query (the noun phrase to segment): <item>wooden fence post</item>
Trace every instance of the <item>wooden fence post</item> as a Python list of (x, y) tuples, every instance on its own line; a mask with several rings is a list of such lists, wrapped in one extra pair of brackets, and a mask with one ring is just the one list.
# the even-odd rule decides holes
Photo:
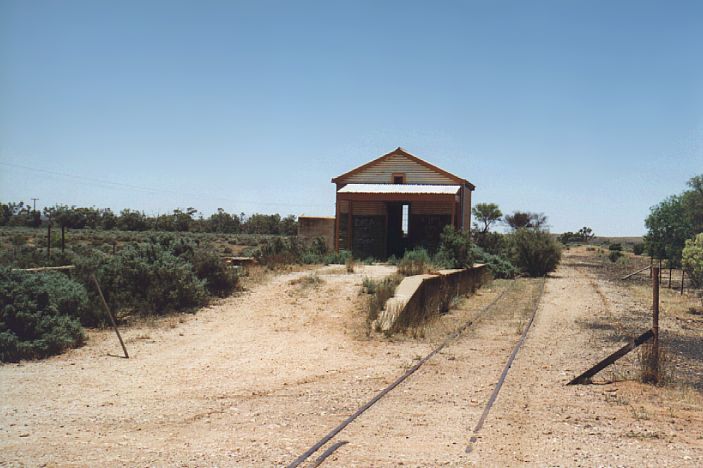
[(680, 289), (680, 294), (683, 294), (684, 290), (684, 283), (685, 271), (682, 267), (682, 273)]
[(653, 300), (652, 309), (653, 313), (652, 320), (652, 326), (653, 336), (652, 351), (650, 359), (650, 367), (651, 377), (654, 383), (658, 382), (659, 368), (659, 303), (660, 273), (660, 268), (655, 267), (652, 284), (652, 294)]

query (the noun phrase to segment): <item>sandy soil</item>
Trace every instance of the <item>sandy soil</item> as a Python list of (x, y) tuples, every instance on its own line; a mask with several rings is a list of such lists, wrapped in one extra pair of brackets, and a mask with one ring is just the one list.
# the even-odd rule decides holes
[(627, 363), (603, 376), (599, 385), (564, 387), (570, 378), (621, 345), (617, 335), (639, 327), (637, 315), (625, 321), (622, 311), (637, 303), (623, 287), (598, 278), (570, 257), (549, 280), (534, 324), (471, 454), (464, 453), (470, 435), (531, 310), (531, 298), (539, 281), (519, 280), (496, 306), (483, 316), (478, 312), (509, 284), (498, 280), (419, 332), (419, 336), (367, 337), (360, 292), (363, 276), (383, 277), (393, 270), (384, 266), (360, 266), (353, 275), (331, 266), (318, 271), (319, 284), (299, 280), (310, 273), (298, 272), (275, 276), (243, 293), (192, 315), (127, 329), (124, 333), (132, 359), (119, 358), (119, 345), (108, 331), (92, 332), (87, 346), (45, 361), (0, 366), (0, 460), (6, 465), (91, 466), (99, 465), (272, 466), (290, 462), (431, 349), (457, 325), (474, 318), (474, 326), (334, 439), (350, 441), (328, 459), (329, 466), (467, 466), (506, 466), (529, 462), (539, 465), (639, 465), (700, 466), (703, 461), (703, 403), (699, 393), (689, 388), (657, 388), (630, 382), (607, 383), (627, 371)]

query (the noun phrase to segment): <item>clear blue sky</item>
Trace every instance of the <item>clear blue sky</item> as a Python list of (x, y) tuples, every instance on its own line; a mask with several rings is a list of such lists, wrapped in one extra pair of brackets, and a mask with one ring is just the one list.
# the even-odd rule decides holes
[(399, 146), (475, 183), (474, 202), (497, 202), (506, 213), (517, 209), (545, 212), (555, 233), (588, 225), (601, 235), (639, 235), (650, 206), (683, 189), (688, 178), (703, 171), (703, 2), (589, 1), (338, 2), (206, 1), (0, 1), (0, 201), (39, 199), (39, 205), (67, 204), (143, 210), (150, 214), (193, 205), (207, 215), (219, 207), (232, 211), (332, 215), (335, 190), (329, 179)]

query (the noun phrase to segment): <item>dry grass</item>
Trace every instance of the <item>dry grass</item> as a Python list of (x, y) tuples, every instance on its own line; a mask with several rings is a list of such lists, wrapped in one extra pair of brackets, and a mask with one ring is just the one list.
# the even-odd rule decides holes
[(669, 353), (666, 348), (660, 345), (658, 352), (658, 357), (655, 356), (653, 344), (650, 341), (640, 346), (638, 350), (638, 358), (640, 374), (640, 380), (644, 383), (650, 383), (662, 385), (670, 383), (674, 381), (674, 366), (671, 361)]
[(355, 261), (352, 257), (350, 257), (345, 261), (346, 272), (350, 274), (354, 273), (355, 269), (356, 262)]
[(378, 319), (380, 313), (384, 308), (388, 300), (393, 296), (398, 285), (403, 278), (399, 275), (392, 275), (380, 280), (374, 280), (368, 277), (363, 279), (361, 291), (369, 295), (366, 311), (366, 323), (367, 333), (370, 333), (372, 323)]
[(317, 288), (324, 283), (324, 280), (317, 275), (317, 273), (312, 273), (297, 278), (290, 281), (289, 282), (290, 285), (297, 286), (301, 290), (312, 288)]

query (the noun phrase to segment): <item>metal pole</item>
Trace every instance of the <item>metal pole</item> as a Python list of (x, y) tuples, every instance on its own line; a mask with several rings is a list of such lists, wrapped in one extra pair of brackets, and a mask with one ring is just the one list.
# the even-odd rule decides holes
[(91, 275), (91, 276), (96, 286), (101, 299), (102, 303), (109, 318), (113, 328), (117, 336), (123, 350), (125, 358), (129, 359), (129, 356), (115, 321), (107, 303), (105, 299), (99, 284), (94, 274)]
[(658, 379), (659, 361), (659, 303), (660, 271), (659, 267), (655, 267), (653, 272), (652, 291), (653, 298), (652, 311), (653, 309), (652, 323), (653, 339), (651, 360), (650, 364), (651, 376), (652, 381), (656, 383)]

